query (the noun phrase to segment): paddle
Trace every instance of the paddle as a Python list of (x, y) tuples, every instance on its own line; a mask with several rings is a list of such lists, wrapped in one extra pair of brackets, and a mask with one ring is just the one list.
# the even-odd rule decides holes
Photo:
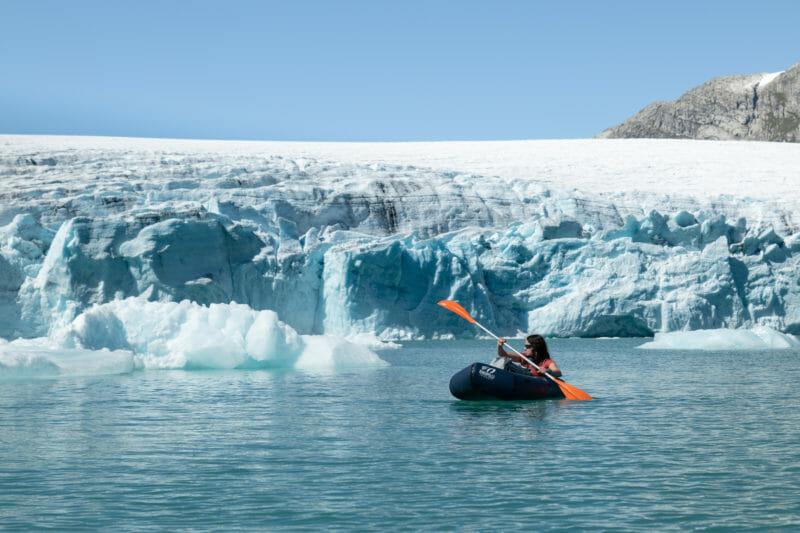
[[(556, 383), (566, 398), (572, 400), (589, 400), (594, 399), (588, 394), (580, 389), (555, 378), (544, 370), (544, 375)], [(437, 304), (457, 314), (468, 321), (478, 326), (491, 336), (499, 340), (497, 336), (483, 326), (470, 316), (468, 312), (459, 304), (453, 301), (447, 300), (442, 300)], [(505, 346), (507, 346), (515, 353), (538, 370), (542, 371), (539, 366), (534, 363), (522, 354), (506, 343)]]

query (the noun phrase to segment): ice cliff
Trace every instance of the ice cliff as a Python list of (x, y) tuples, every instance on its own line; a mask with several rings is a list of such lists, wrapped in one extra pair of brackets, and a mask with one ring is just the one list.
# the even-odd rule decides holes
[(46, 336), (65, 329), (87, 310), (133, 297), (164, 303), (188, 300), (197, 304), (243, 304), (256, 311), (269, 310), (300, 334), (375, 335), (384, 339), (437, 338), (475, 335), (469, 324), (434, 304), (444, 298), (458, 301), (486, 326), (502, 334), (536, 332), (551, 336), (636, 336), (668, 331), (766, 326), (788, 333), (800, 334), (800, 222), (792, 192), (800, 183), (800, 151), (797, 146), (756, 143), (731, 151), (730, 144), (683, 141), (555, 141), (519, 143), (439, 143), (399, 145), (331, 145), (0, 136), (0, 336), (8, 339)]

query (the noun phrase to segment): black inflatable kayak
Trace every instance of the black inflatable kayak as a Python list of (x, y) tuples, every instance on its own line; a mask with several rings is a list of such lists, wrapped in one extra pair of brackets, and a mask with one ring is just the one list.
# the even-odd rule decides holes
[(563, 398), (564, 395), (556, 383), (545, 377), (535, 377), (524, 371), (508, 371), (489, 365), (476, 362), (453, 375), (449, 385), (451, 393), (457, 398), (464, 400), (532, 400), (548, 398)]

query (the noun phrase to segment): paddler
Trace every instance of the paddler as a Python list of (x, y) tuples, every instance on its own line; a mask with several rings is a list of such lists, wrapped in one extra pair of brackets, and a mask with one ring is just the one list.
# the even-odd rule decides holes
[(506, 341), (503, 337), (498, 339), (497, 350), (498, 356), (509, 358), (514, 361), (529, 369), (534, 376), (543, 376), (545, 370), (553, 377), (557, 378), (562, 376), (562, 372), (551, 358), (544, 338), (539, 335), (531, 335), (526, 338), (525, 349), (523, 355), (533, 362), (542, 370), (538, 371), (518, 355), (506, 352), (503, 347)]

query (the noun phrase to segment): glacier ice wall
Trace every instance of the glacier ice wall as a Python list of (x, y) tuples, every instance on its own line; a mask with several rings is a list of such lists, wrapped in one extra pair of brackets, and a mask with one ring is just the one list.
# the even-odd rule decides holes
[(472, 326), (434, 304), (444, 298), (458, 301), (488, 328), (503, 334), (534, 332), (563, 336), (640, 336), (666, 331), (767, 326), (787, 333), (800, 333), (800, 228), (794, 208), (781, 202), (738, 197), (730, 191), (707, 197), (665, 195), (638, 191), (610, 195), (560, 187), (555, 183), (383, 162), (356, 162), (319, 157), (289, 158), (277, 153), (193, 150), (191, 144), (163, 150), (155, 143), (134, 150), (121, 141), (119, 147), (63, 147), (48, 137), (32, 144), (9, 138), (0, 157), (1, 194), (0, 221), (0, 337), (41, 337), (67, 325), (92, 306), (139, 296), (151, 301), (172, 302), (187, 300), (205, 305), (239, 303), (257, 310), (271, 310), (300, 334), (375, 335), (384, 339), (439, 338), (475, 335)]

